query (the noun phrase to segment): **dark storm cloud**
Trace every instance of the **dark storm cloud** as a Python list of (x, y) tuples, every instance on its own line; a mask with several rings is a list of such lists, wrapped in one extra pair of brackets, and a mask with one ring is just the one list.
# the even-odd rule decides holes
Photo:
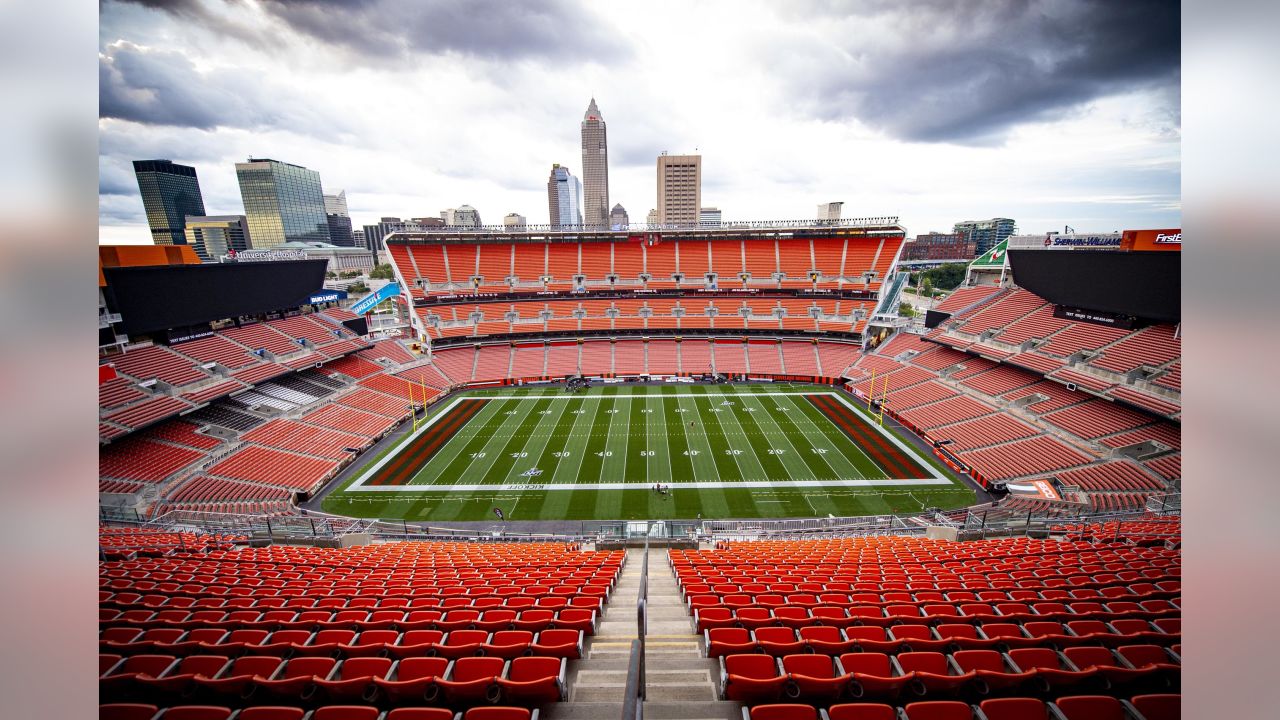
[[(550, 0), (534, 3), (514, 3), (503, 0), (261, 0), (261, 10), (302, 37), (346, 50), (361, 58), (378, 61), (407, 59), (419, 54), (434, 55), (454, 54), (488, 60), (558, 59), (612, 61), (625, 57), (629, 52), (615, 31), (591, 11), (591, 4), (564, 0)], [(279, 43), (281, 38), (260, 28), (233, 22), (210, 10), (210, 5), (200, 0), (115, 0), (156, 10), (216, 32), (236, 37), (268, 50)], [(242, 4), (233, 0), (226, 4)]]
[(223, 70), (200, 72), (186, 56), (180, 52), (148, 50), (126, 43), (119, 43), (107, 48), (99, 59), (99, 117), (131, 121), (150, 125), (188, 127), (209, 130), (224, 127), (251, 129), (270, 128), (326, 136), (342, 131), (337, 118), (327, 117), (311, 108), (292, 92), (262, 85), (260, 76)]
[(1176, 2), (1156, 0), (1079, 0), (1073, 3), (1050, 0), (993, 0), (982, 2), (905, 4), (873, 0), (815, 2), (788, 10), (790, 20), (831, 30), (828, 43), (790, 42), (773, 47), (766, 57), (785, 70), (802, 111), (823, 120), (857, 119), (901, 139), (930, 142), (997, 143), (1011, 127), (1026, 122), (1061, 117), (1085, 102), (1121, 92), (1156, 89), (1171, 103), (1176, 124), (1180, 70), (1180, 9)]
[(588, 8), (566, 0), (516, 4), (505, 0), (264, 0), (264, 9), (299, 33), (373, 57), (398, 57), (417, 53), (436, 54), (452, 53), (486, 59), (507, 60), (534, 58), (559, 58), (612, 60), (625, 54), (616, 34), (603, 25)]

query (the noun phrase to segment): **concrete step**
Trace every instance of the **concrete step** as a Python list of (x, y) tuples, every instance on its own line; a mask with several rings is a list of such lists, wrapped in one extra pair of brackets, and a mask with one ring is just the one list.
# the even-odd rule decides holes
[[(721, 701), (683, 702), (676, 703), (651, 701), (644, 704), (644, 717), (654, 720), (741, 720), (741, 712), (739, 703)], [(539, 716), (544, 720), (610, 720), (621, 717), (622, 702), (569, 702), (555, 704), (547, 707)]]

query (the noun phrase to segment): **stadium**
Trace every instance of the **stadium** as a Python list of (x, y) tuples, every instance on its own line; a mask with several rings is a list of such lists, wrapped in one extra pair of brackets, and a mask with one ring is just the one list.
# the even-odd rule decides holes
[(286, 257), (203, 265), (187, 247), (100, 249), (100, 689), (103, 718), (518, 718), (659, 717), (682, 718), (1178, 718), (1180, 650), (1181, 315), (1178, 229), (1010, 237), (970, 264), (964, 284), (911, 319), (900, 312), (911, 275), (899, 266), (907, 231), (894, 217), (693, 227), (553, 228), (441, 227), (385, 237), (395, 280), (356, 303), (323, 291), (324, 262)]

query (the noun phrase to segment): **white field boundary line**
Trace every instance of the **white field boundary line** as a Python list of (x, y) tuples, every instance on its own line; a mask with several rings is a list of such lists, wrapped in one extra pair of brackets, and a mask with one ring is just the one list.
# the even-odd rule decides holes
[[(461, 403), (467, 400), (493, 400), (481, 397), (457, 397), (401, 442), (397, 451), (384, 456), (343, 491), (348, 492), (473, 492), (481, 490), (612, 490), (645, 487), (644, 483), (607, 482), (587, 483), (427, 485), (415, 484), (384, 486), (366, 485), (385, 465), (393, 460), (409, 445), (438, 421), (448, 415)], [(861, 420), (881, 434), (930, 473), (932, 478), (915, 479), (776, 481), (713, 481), (669, 483), (673, 489), (753, 487), (819, 487), (826, 486), (871, 487), (955, 485), (910, 447), (882, 427), (866, 418), (852, 403), (834, 391), (811, 392), (776, 392), (752, 393), (753, 396), (803, 396), (830, 395), (850, 408)], [(519, 396), (501, 398), (520, 401), (553, 400), (587, 400), (647, 398), (712, 398), (721, 396), (706, 393), (656, 394), (644, 394), (584, 396)]]

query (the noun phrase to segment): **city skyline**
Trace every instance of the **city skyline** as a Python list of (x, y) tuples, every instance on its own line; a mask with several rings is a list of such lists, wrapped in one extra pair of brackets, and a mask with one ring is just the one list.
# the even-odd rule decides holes
[[(538, 217), (545, 194), (540, 182), (548, 163), (581, 146), (582, 107), (592, 96), (609, 115), (609, 201), (635, 209), (637, 221), (652, 204), (655, 156), (695, 148), (709, 160), (703, 190), (724, 212), (724, 221), (807, 218), (819, 201), (844, 198), (844, 216), (897, 215), (912, 232), (946, 228), (970, 218), (1013, 217), (1022, 233), (1073, 227), (1093, 231), (1180, 225), (1180, 128), (1177, 14), (1146, 6), (1062, 3), (996, 12), (930, 6), (916, 14), (873, 5), (775, 7), (764, 3), (711, 3), (680, 11), (672, 4), (611, 6), (607, 18), (596, 7), (566, 0), (537, 9), (500, 6), (475, 7), (467, 22), (480, 32), (455, 32), (449, 3), (373, 2), (365, 12), (336, 8), (311, 23), (287, 4), (246, 5), (201, 1), (165, 5), (107, 0), (100, 12), (100, 240), (107, 242), (149, 242), (145, 216), (128, 164), (134, 159), (164, 157), (198, 168), (209, 214), (241, 213), (233, 162), (260, 153), (312, 168), (347, 193), (353, 225), (367, 224), (382, 216), (415, 217), (463, 199), (491, 219), (513, 212)], [(1000, 67), (1025, 65), (1027, 77), (1005, 83)], [(380, 112), (371, 97), (394, 98), (395, 113)], [(432, 88), (432, 93), (403, 93), (413, 84)], [(960, 45), (944, 27), (964, 32)]]

